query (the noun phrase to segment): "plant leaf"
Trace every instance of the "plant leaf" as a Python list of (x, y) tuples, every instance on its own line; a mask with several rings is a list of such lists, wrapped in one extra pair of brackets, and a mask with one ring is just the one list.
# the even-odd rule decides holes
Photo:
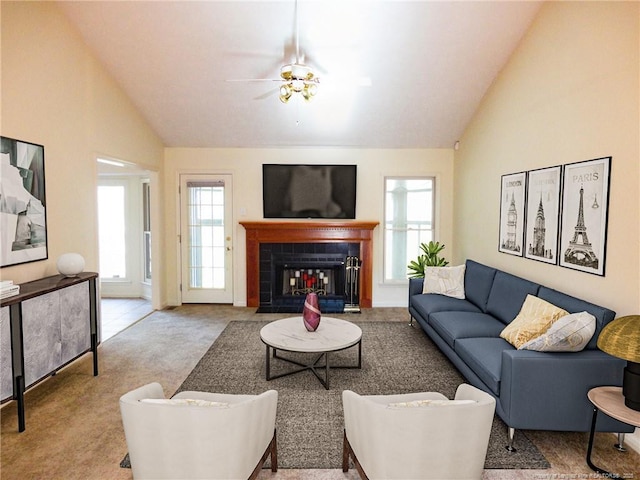
[(428, 243), (421, 243), (419, 247), (424, 254), (419, 256), (416, 260), (410, 262), (408, 266), (407, 266), (410, 271), (408, 272), (409, 278), (415, 278), (424, 277), (425, 269), (427, 267), (440, 267), (448, 265), (448, 261), (438, 255), (445, 247), (445, 245), (438, 242), (431, 241)]

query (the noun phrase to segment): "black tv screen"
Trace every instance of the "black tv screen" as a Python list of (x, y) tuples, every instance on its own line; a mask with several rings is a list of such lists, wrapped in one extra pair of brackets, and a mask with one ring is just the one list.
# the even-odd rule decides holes
[(280, 164), (263, 164), (263, 209), (265, 218), (317, 218), (340, 219), (355, 219), (356, 195), (356, 165), (302, 165)]

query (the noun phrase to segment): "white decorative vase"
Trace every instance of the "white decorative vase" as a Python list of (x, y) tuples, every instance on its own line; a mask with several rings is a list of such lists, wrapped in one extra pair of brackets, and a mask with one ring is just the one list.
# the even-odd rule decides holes
[(56, 266), (59, 273), (67, 277), (75, 277), (84, 270), (85, 265), (85, 261), (83, 257), (79, 254), (75, 253), (65, 253), (58, 258)]

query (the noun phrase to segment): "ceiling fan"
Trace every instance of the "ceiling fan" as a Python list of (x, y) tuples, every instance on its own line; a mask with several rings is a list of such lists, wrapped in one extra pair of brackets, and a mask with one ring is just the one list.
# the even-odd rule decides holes
[(299, 93), (305, 101), (310, 102), (317, 92), (320, 80), (312, 68), (304, 63), (304, 59), (300, 56), (298, 26), (298, 1), (295, 0), (295, 62), (283, 65), (280, 69), (280, 78), (272, 79), (245, 79), (227, 80), (230, 81), (270, 81), (281, 82), (279, 89), (279, 99), (284, 103), (288, 102), (294, 93)]

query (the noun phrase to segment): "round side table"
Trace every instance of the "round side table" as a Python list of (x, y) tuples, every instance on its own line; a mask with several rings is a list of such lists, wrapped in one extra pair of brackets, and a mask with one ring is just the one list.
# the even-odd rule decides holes
[(596, 472), (609, 478), (620, 478), (620, 477), (599, 468), (592, 463), (591, 458), (596, 423), (598, 411), (601, 411), (611, 417), (622, 422), (636, 427), (640, 427), (640, 412), (629, 408), (625, 405), (621, 387), (604, 386), (591, 389), (588, 393), (588, 399), (594, 406), (590, 435), (586, 460), (589, 467)]

